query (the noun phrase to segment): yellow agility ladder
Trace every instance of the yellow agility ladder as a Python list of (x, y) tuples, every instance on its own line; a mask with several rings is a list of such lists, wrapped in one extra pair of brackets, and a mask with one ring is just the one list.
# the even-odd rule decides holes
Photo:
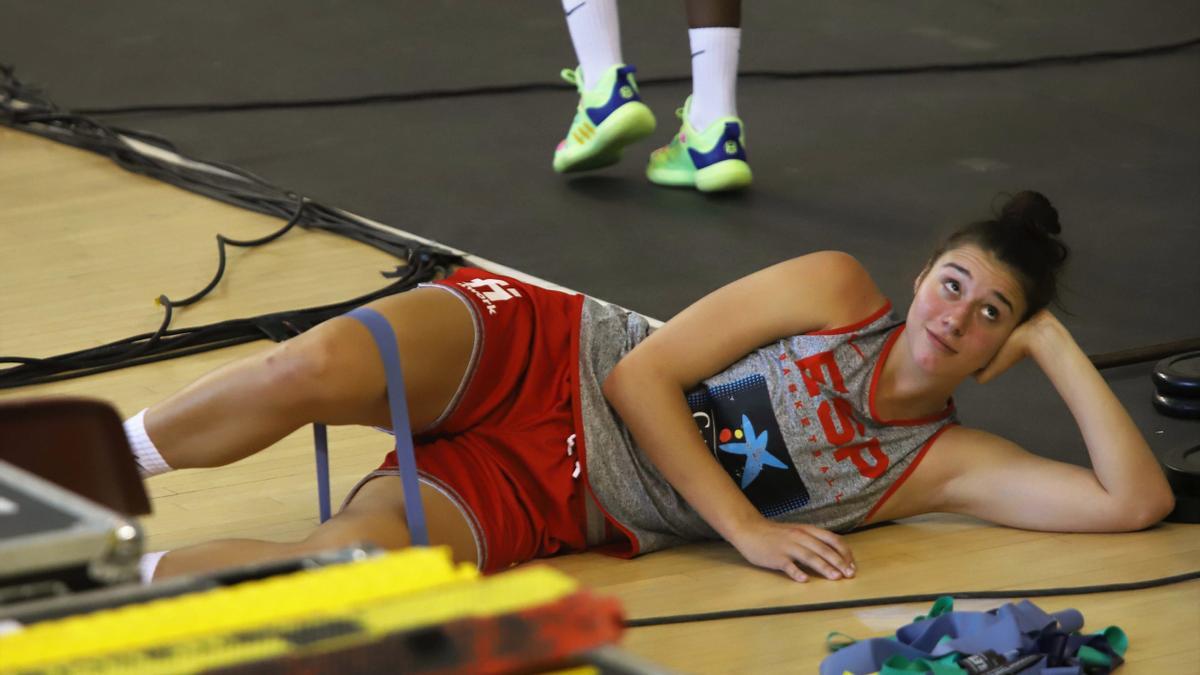
[(617, 601), (592, 597), (572, 579), (550, 567), (530, 566), (483, 578), (471, 565), (453, 565), (448, 548), (410, 549), (359, 562), (328, 566), (166, 599), (33, 624), (17, 632), (0, 637), (0, 673), (105, 673), (286, 672), (298, 669), (323, 672), (496, 673), (560, 663), (569, 656), (617, 641), (623, 620)]

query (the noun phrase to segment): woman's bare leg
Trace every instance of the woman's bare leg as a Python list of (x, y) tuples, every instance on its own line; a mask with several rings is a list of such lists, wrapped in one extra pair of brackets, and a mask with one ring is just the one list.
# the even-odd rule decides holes
[[(379, 353), (368, 329), (355, 319), (340, 317), (324, 322), (301, 335), (212, 372), (146, 411), (145, 430), (171, 468), (209, 467), (230, 463), (267, 447), (304, 425), (312, 422), (390, 426), (385, 377)], [(368, 305), (385, 315), (396, 333), (412, 427), (419, 430), (436, 420), (450, 403), (469, 365), (474, 339), (474, 324), (468, 309), (460, 299), (441, 289), (420, 288), (376, 301)]]
[[(406, 522), (401, 481), (397, 477), (383, 476), (371, 480), (362, 486), (346, 509), (318, 527), (304, 541), (283, 543), (244, 539), (220, 540), (170, 551), (159, 560), (153, 579), (159, 580), (173, 576), (209, 572), (227, 567), (287, 559), (367, 542), (392, 550), (409, 546), (410, 540)], [(422, 498), (432, 545), (450, 547), (455, 561), (479, 564), (472, 531), (465, 517), (446, 496), (422, 484)]]

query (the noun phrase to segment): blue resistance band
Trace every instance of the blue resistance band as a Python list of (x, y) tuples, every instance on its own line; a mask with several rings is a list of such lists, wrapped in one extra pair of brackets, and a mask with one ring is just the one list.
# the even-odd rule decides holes
[[(406, 514), (411, 543), (415, 546), (429, 546), (429, 540), (419, 486), (405, 392), (395, 334), (389, 322), (380, 313), (365, 307), (360, 307), (344, 315), (362, 322), (372, 334), (384, 365), (393, 433), (396, 440), (395, 447), (404, 494)], [(320, 521), (324, 522), (331, 517), (328, 472), (328, 451), (327, 432), (324, 424), (315, 423), (314, 428)]]
[[(1023, 675), (1081, 675), (1085, 673), (1106, 674), (1121, 665), (1128, 642), (1123, 632), (1115, 626), (1091, 635), (1079, 635), (1084, 623), (1082, 613), (1071, 609), (1049, 614), (1027, 600), (1006, 604), (987, 612), (953, 611), (952, 599), (943, 597), (936, 603), (931, 614), (900, 628), (893, 637), (868, 639), (844, 646), (823, 660), (819, 671), (821, 675), (841, 675), (845, 673), (925, 673), (966, 675), (972, 673), (1019, 673)], [(993, 660), (1010, 666), (991, 664)]]

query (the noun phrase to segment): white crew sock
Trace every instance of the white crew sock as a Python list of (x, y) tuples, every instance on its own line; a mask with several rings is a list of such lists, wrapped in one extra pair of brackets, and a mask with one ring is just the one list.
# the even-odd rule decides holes
[(143, 554), (138, 565), (142, 585), (152, 583), (154, 574), (160, 560), (168, 551), (159, 551)]
[(157, 448), (148, 436), (145, 429), (144, 422), (145, 408), (138, 413), (124, 422), (124, 430), (131, 446), (142, 477), (147, 478), (173, 470), (162, 457)]
[(736, 90), (741, 29), (736, 27), (707, 27), (689, 29), (693, 85), (689, 122), (696, 131), (702, 132), (716, 120), (722, 117), (737, 116), (736, 101)]
[(614, 65), (623, 63), (621, 51), (618, 13), (616, 0), (562, 0), (570, 35), (583, 74), (585, 90), (591, 90), (607, 70)]

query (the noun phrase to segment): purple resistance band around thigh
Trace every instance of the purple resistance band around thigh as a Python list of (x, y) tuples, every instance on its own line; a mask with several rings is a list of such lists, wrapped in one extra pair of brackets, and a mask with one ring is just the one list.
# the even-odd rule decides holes
[[(393, 431), (396, 441), (395, 449), (404, 493), (406, 515), (411, 544), (417, 546), (428, 546), (429, 540), (420, 492), (407, 404), (395, 333), (386, 318), (376, 311), (366, 307), (358, 307), (345, 315), (359, 321), (367, 327), (375, 342), (384, 366)], [(324, 424), (314, 423), (320, 521), (324, 522), (331, 517), (329, 485), (327, 430)]]

